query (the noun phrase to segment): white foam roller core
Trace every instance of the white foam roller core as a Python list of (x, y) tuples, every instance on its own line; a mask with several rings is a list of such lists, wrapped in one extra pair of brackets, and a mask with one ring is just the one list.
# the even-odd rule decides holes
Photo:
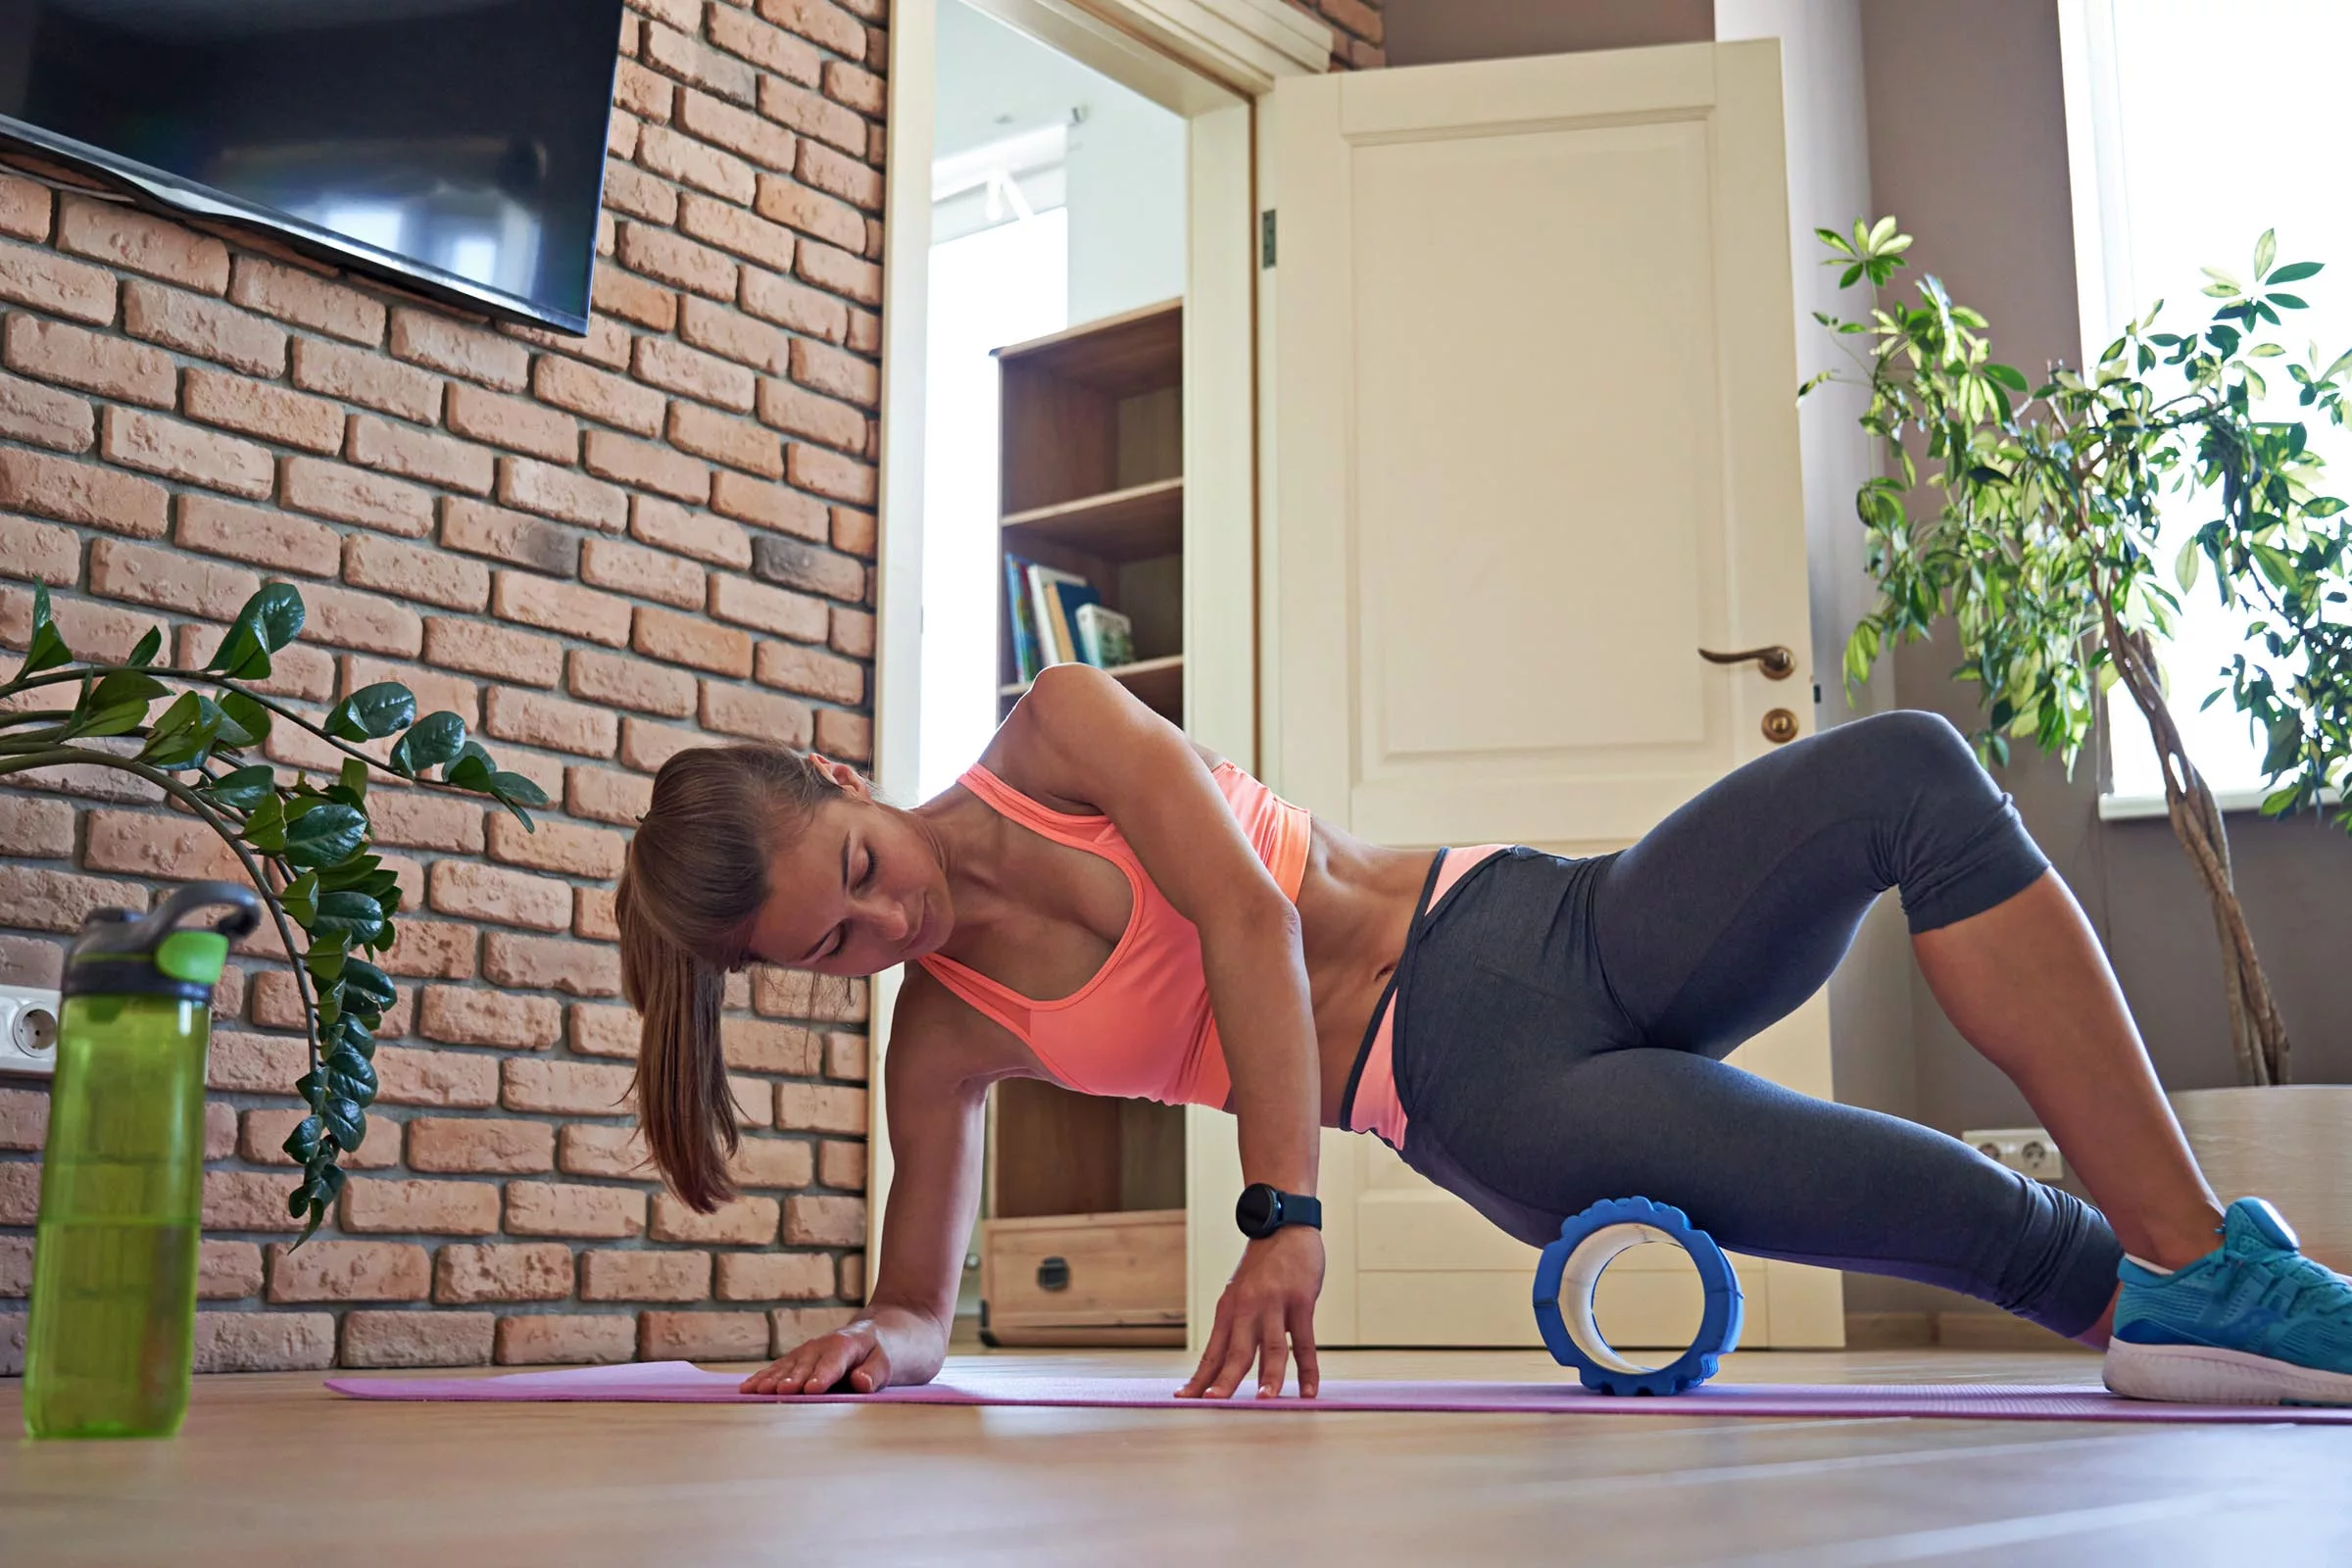
[(1563, 1268), (1560, 1303), (1565, 1327), (1577, 1348), (1606, 1370), (1634, 1375), (1653, 1370), (1626, 1359), (1610, 1347), (1600, 1333), (1594, 1315), (1594, 1297), (1599, 1277), (1611, 1261), (1634, 1247), (1649, 1242), (1680, 1246), (1670, 1234), (1651, 1226), (1631, 1221), (1605, 1225), (1582, 1239), (1572, 1250)]

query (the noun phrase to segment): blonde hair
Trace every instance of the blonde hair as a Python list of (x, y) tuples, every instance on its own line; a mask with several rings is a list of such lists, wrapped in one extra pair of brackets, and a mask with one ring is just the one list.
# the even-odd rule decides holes
[(769, 893), (767, 870), (773, 853), (805, 831), (820, 805), (846, 794), (804, 754), (778, 746), (745, 745), (685, 750), (665, 761), (656, 775), (650, 806), (631, 839), (615, 896), (623, 993), (643, 1017), (634, 1095), (651, 1155), (674, 1192), (687, 1204), (706, 1213), (735, 1195), (726, 1165), (740, 1145), (719, 1030), (726, 974), (749, 961), (751, 929)]

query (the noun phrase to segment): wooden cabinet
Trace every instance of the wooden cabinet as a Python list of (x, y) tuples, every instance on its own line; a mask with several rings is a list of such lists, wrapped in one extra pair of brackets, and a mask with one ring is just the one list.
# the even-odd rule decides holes
[(991, 1344), (1010, 1346), (1171, 1346), (1185, 1343), (1185, 1211), (1180, 1207), (1152, 1210), (991, 1220), (982, 1263), (983, 1332)]
[[(1150, 708), (1180, 725), (1184, 720), (1183, 306), (1172, 300), (1001, 350), (1001, 559), (998, 579), (1001, 715), (1027, 690), (1015, 653), (1013, 613), (1024, 562), (1075, 573), (1131, 622), (1136, 659), (1109, 671)], [(1079, 1096), (1045, 1082), (1015, 1081), (997, 1086), (990, 1105), (987, 1207), (980, 1238), (985, 1333), (995, 1343), (1026, 1345), (1182, 1345), (1185, 1332), (1184, 1122), (1181, 1107)]]

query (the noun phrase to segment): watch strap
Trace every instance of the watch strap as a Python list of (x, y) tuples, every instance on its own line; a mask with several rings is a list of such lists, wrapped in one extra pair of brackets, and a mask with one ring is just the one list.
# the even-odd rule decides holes
[[(1254, 1240), (1267, 1239), (1284, 1227), (1298, 1225), (1320, 1230), (1321, 1224), (1321, 1202), (1312, 1196), (1285, 1192), (1268, 1184), (1254, 1183), (1246, 1189), (1237, 1207), (1237, 1219), (1244, 1234)], [(1261, 1196), (1272, 1211), (1268, 1222), (1254, 1227), (1245, 1213), (1253, 1196)]]

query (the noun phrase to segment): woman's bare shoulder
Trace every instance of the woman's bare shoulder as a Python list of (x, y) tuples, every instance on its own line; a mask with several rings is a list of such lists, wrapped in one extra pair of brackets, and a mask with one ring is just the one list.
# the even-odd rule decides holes
[[(1059, 664), (1044, 670), (996, 732), (979, 760), (996, 777), (1052, 809), (1086, 815), (1097, 811), (1097, 804), (1061, 798), (1046, 783), (1055, 770), (1053, 765), (1073, 731), (1093, 738), (1133, 732), (1125, 726), (1099, 722), (1108, 712), (1151, 713), (1123, 685), (1101, 670), (1082, 664)], [(1184, 740), (1211, 771), (1226, 762), (1226, 758), (1187, 736)], [(1166, 724), (1157, 714), (1151, 714), (1151, 723)]]

